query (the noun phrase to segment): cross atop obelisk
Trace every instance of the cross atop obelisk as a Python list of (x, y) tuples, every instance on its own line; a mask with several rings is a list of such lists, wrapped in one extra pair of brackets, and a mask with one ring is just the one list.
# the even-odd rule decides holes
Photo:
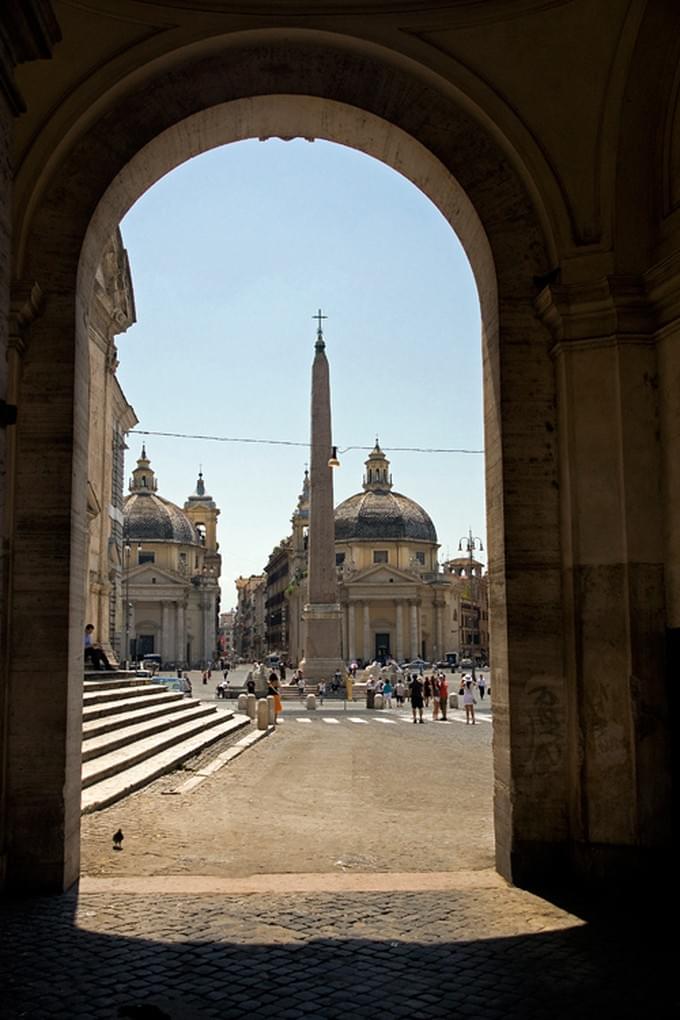
[(326, 318), (320, 310), (313, 318), (317, 320), (317, 336), (312, 370), (310, 488), (308, 547), (308, 601), (304, 608), (305, 630), (304, 659), (300, 664), (306, 678), (312, 680), (331, 679), (336, 670), (344, 671), (341, 653), (340, 607), (337, 598), (337, 579), (335, 563), (335, 537), (332, 469), (329, 465), (332, 448), (329, 366), (325, 350), (321, 321)]
[(326, 346), (323, 338), (322, 321), (328, 318), (328, 316), (322, 314), (321, 309), (319, 309), (317, 313), (312, 318), (317, 320), (317, 334), (316, 349), (323, 348)]

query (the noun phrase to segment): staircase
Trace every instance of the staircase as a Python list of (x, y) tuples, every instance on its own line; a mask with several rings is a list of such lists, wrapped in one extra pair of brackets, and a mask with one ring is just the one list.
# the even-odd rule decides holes
[(85, 673), (83, 704), (82, 783), (81, 812), (85, 814), (101, 809), (175, 768), (214, 742), (251, 725), (248, 717), (188, 698), (163, 686), (121, 671), (106, 673)]

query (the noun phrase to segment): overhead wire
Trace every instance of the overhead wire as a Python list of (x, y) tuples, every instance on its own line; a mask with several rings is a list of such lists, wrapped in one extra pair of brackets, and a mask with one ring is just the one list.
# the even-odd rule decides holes
[[(138, 429), (132, 429), (128, 434), (180, 439), (210, 441), (229, 443), (237, 443), (310, 448), (311, 443), (297, 441), (247, 437), (231, 437), (158, 431)], [(406, 447), (384, 447), (386, 452), (409, 452), (445, 454), (463, 454), (480, 455), (484, 453), (484, 449), (449, 448)], [(355, 450), (370, 450), (371, 446), (359, 445), (353, 445), (339, 450), (340, 455)]]

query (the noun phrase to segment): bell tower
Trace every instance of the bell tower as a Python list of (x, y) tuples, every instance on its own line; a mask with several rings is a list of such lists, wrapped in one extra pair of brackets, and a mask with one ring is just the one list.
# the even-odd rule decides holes
[(390, 462), (380, 447), (378, 437), (376, 437), (375, 446), (365, 462), (366, 469), (363, 480), (363, 487), (365, 491), (385, 492), (392, 489), (392, 477), (390, 471)]
[(211, 496), (206, 493), (202, 470), (199, 470), (195, 491), (188, 498), (183, 507), (184, 511), (201, 535), (206, 553), (217, 553), (219, 546), (216, 535), (217, 521), (220, 512)]

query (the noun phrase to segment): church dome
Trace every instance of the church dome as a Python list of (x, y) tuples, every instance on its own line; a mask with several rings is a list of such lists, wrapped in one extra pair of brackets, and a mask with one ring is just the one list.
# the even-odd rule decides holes
[(363, 485), (364, 491), (354, 495), (340, 504), (335, 511), (335, 541), (366, 540), (411, 540), (437, 543), (436, 531), (432, 520), (423, 508), (413, 500), (397, 492), (392, 491), (392, 478), (389, 472), (389, 463), (376, 438), (376, 445), (366, 462), (366, 471)]
[(130, 495), (126, 498), (123, 510), (125, 521), (125, 536), (128, 541), (166, 541), (189, 545), (200, 545), (200, 539), (197, 531), (185, 513), (176, 505), (158, 495), (156, 491), (157, 486), (154, 474), (144, 448), (130, 483)]

